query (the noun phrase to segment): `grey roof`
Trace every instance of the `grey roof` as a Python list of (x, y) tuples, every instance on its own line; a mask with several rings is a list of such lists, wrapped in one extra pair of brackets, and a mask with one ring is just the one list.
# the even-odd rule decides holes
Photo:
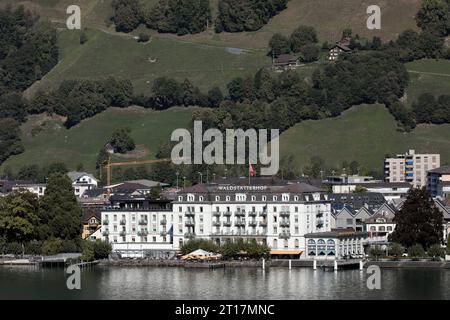
[(446, 174), (450, 174), (450, 166), (441, 166), (441, 167), (430, 170), (427, 171), (431, 173)]
[(70, 171), (72, 172), (68, 172), (67, 175), (71, 180), (73, 183), (81, 177), (85, 175), (86, 175), (95, 180), (97, 180), (93, 175), (85, 172)]
[(368, 183), (357, 183), (356, 185), (367, 188), (409, 188), (413, 187), (407, 182), (370, 182)]
[(145, 179), (140, 179), (138, 180), (133, 180), (124, 182), (127, 183), (131, 183), (143, 185), (147, 187), (154, 187), (158, 186), (158, 185), (162, 187), (169, 186), (169, 184), (161, 182)]

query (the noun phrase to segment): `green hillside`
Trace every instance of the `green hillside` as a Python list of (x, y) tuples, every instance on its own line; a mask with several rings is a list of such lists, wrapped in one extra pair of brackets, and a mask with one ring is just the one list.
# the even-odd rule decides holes
[(442, 162), (450, 163), (450, 125), (421, 125), (410, 133), (399, 132), (395, 121), (391, 115), (384, 106), (376, 105), (364, 105), (351, 108), (338, 117), (315, 121), (306, 121), (296, 125), (282, 134), (280, 140), (280, 149), (281, 157), (290, 155), (294, 156), (299, 171), (304, 166), (308, 164), (311, 156), (319, 156), (325, 160), (328, 166), (338, 166), (344, 161), (356, 160), (368, 169), (381, 170), (384, 154), (404, 153), (409, 149), (415, 149), (419, 152), (441, 152)]
[[(138, 92), (148, 92), (151, 81), (158, 76), (169, 76), (181, 79), (188, 77), (201, 89), (205, 90), (217, 85), (223, 88), (232, 77), (250, 75), (260, 68), (270, 65), (270, 58), (266, 57), (268, 43), (272, 35), (277, 32), (288, 35), (300, 24), (312, 25), (317, 30), (320, 40), (332, 42), (339, 39), (344, 28), (351, 27), (354, 32), (366, 37), (379, 36), (386, 40), (396, 38), (399, 33), (408, 28), (415, 28), (414, 16), (418, 9), (420, 0), (400, 0), (382, 1), (378, 3), (383, 13), (381, 30), (368, 30), (366, 26), (366, 7), (377, 3), (372, 1), (350, 0), (335, 1), (323, 0), (289, 0), (288, 8), (273, 18), (262, 29), (252, 32), (215, 34), (212, 25), (207, 31), (194, 35), (179, 36), (167, 34), (162, 34), (140, 27), (131, 34), (118, 33), (114, 31), (114, 26), (107, 22), (112, 13), (110, 0), (95, 1), (91, 0), (24, 0), (20, 1), (2, 0), (0, 4), (17, 3), (26, 5), (42, 17), (60, 25), (61, 29), (59, 42), (63, 54), (59, 65), (39, 83), (35, 84), (28, 93), (32, 93), (40, 88), (44, 89), (60, 82), (64, 78), (81, 78), (102, 77), (110, 75), (131, 78)], [(82, 46), (79, 45), (78, 31), (65, 30), (64, 24), (66, 17), (65, 10), (69, 4), (79, 4), (82, 12), (82, 26), (89, 29), (89, 42)], [(136, 43), (133, 37), (144, 29), (153, 35), (153, 40), (145, 45)], [(212, 11), (216, 13), (218, 0), (211, 0)], [(142, 1), (147, 6), (151, 6), (156, 0)], [(153, 64), (149, 59), (157, 59)], [(246, 50), (233, 50), (237, 48)]]
[(195, 108), (173, 108), (166, 111), (158, 112), (136, 107), (124, 109), (112, 108), (90, 119), (84, 121), (79, 125), (69, 130), (64, 127), (61, 119), (47, 117), (42, 115), (33, 117), (22, 126), (22, 139), (26, 152), (10, 158), (1, 166), (16, 169), (27, 164), (37, 164), (41, 165), (57, 161), (65, 162), (72, 170), (80, 163), (88, 170), (93, 170), (98, 152), (110, 137), (113, 131), (118, 128), (125, 127), (133, 128), (131, 134), (137, 145), (137, 149), (133, 154), (121, 157), (124, 162), (133, 159), (150, 159), (154, 157), (158, 147), (163, 141), (169, 141), (171, 132), (175, 129), (186, 127), (191, 119), (191, 115)]
[(407, 90), (407, 104), (410, 105), (423, 93), (431, 93), (437, 95), (446, 94), (450, 94), (450, 60), (439, 60), (423, 59), (425, 60), (416, 61), (406, 64), (406, 68), (408, 69), (410, 76), (410, 84)]

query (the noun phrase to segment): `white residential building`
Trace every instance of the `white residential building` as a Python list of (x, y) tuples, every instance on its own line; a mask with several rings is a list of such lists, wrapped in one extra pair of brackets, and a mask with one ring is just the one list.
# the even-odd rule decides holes
[(277, 249), (295, 254), (306, 250), (305, 234), (331, 230), (331, 206), (326, 193), (320, 189), (303, 183), (280, 185), (200, 184), (180, 191), (172, 204), (165, 202), (155, 203), (149, 200), (112, 197), (112, 207), (102, 212), (102, 237), (113, 244), (113, 250), (129, 256), (145, 256), (155, 252), (166, 252), (179, 250), (183, 243), (193, 238), (201, 238), (211, 240), (219, 244), (240, 239), (247, 240), (254, 239), (258, 242), (267, 244), (275, 253)]
[(98, 184), (98, 180), (91, 174), (89, 174), (85, 172), (79, 172), (71, 171), (73, 172), (68, 172), (67, 174), (71, 181), (74, 189), (74, 192), (77, 197), (81, 197), (86, 190), (89, 190), (97, 188)]
[(12, 190), (15, 191), (21, 190), (23, 191), (25, 190), (35, 194), (38, 198), (44, 196), (46, 188), (46, 184), (36, 183), (20, 183), (18, 184), (13, 184), (12, 186)]
[(440, 154), (416, 154), (414, 150), (410, 150), (405, 154), (399, 154), (394, 157), (386, 158), (384, 162), (385, 181), (390, 182), (407, 182), (411, 184), (415, 187), (421, 188), (427, 185), (427, 171), (440, 167)]

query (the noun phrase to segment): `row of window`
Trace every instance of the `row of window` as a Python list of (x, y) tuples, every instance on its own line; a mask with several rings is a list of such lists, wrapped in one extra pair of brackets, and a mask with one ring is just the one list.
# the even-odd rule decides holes
[[(320, 194), (314, 194), (312, 195), (304, 195), (305, 201), (320, 201)], [(233, 201), (247, 201), (247, 195), (243, 194), (236, 194)], [(190, 194), (186, 196), (186, 201), (191, 202), (195, 201), (195, 195)], [(281, 195), (281, 201), (290, 201), (290, 195), (286, 194)], [(231, 201), (231, 196), (228, 195), (223, 198), (222, 199), (226, 201)], [(261, 201), (268, 201), (268, 196), (264, 195), (261, 197)], [(250, 197), (251, 201), (257, 201), (257, 197), (254, 195)], [(198, 196), (198, 201), (200, 202), (204, 201), (204, 196)], [(214, 196), (215, 201), (221, 201), (221, 200), (221, 196)], [(279, 196), (272, 196), (272, 201), (278, 201)], [(297, 196), (293, 196), (294, 201), (299, 201), (301, 197)], [(177, 201), (183, 202), (183, 196), (179, 196)], [(327, 199), (327, 195), (325, 195), (325, 200)]]

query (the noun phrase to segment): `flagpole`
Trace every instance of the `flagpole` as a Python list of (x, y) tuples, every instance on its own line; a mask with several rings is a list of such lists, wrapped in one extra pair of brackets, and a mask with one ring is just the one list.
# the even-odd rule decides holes
[(249, 187), (251, 184), (251, 174), (250, 170), (251, 166), (250, 161), (249, 159), (248, 173), (249, 183)]

